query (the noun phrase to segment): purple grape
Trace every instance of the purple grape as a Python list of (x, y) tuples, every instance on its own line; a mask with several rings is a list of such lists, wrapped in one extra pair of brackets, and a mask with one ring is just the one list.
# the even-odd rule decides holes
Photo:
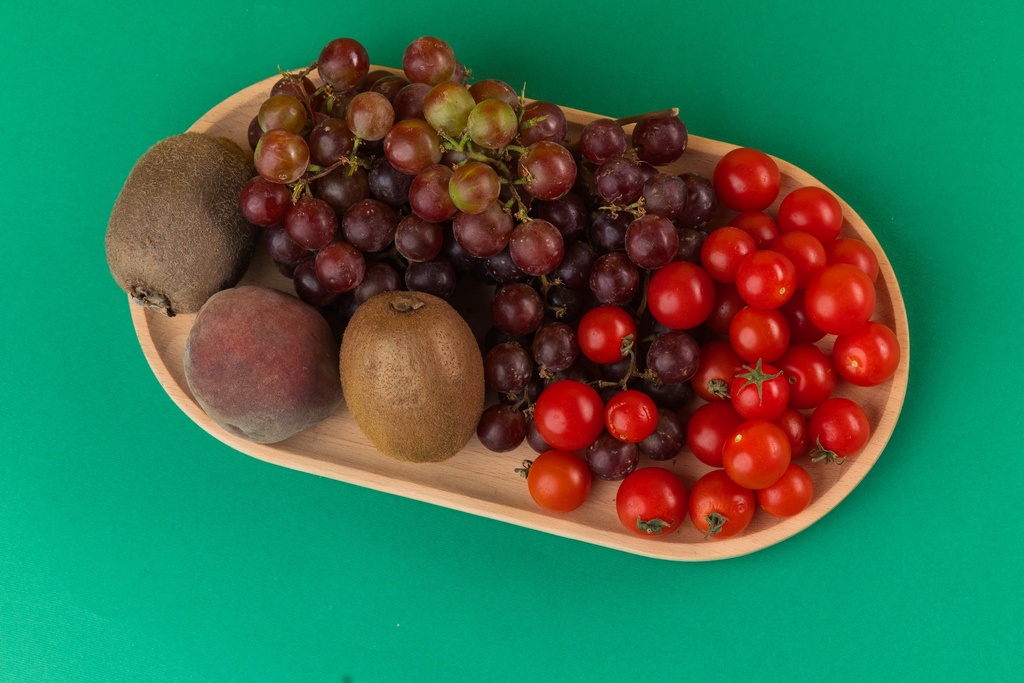
[(594, 475), (605, 480), (622, 480), (639, 465), (640, 451), (637, 443), (628, 443), (620, 441), (605, 431), (586, 449), (586, 460), (589, 468)]
[(533, 360), (525, 349), (516, 342), (505, 342), (496, 345), (487, 352), (484, 358), (484, 371), (485, 385), (489, 388), (500, 393), (511, 393), (520, 391), (526, 387), (533, 374)]
[(540, 294), (531, 286), (521, 283), (511, 283), (501, 286), (495, 293), (491, 307), (492, 322), (501, 330), (516, 337), (534, 333), (539, 327), (543, 319), (544, 307)]
[(597, 259), (591, 271), (590, 280), (590, 289), (602, 304), (623, 306), (629, 303), (638, 292), (640, 285), (640, 277), (638, 268), (624, 252), (612, 252), (601, 256)]
[(477, 436), (482, 445), (494, 452), (507, 452), (515, 449), (522, 443), (527, 434), (527, 421), (525, 416), (522, 412), (507, 404), (497, 403), (487, 408), (480, 417), (477, 429)]
[(685, 422), (678, 412), (671, 410), (659, 409), (657, 426), (655, 432), (640, 442), (638, 446), (642, 454), (656, 461), (664, 461), (669, 460), (678, 455), (686, 445), (686, 427)]

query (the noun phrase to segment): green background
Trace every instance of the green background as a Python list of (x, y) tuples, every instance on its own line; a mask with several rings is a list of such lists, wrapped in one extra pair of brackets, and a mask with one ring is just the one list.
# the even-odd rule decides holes
[[(1024, 11), (1016, 0), (983, 3), (819, 2), (618, 3), (521, 0), (516, 3), (74, 3), (65, 0), (8, 7), (0, 28), (0, 60), (6, 73), (0, 129), (5, 271), (0, 317), (0, 681), (263, 681), (788, 680), (1019, 680), (1024, 623), (1020, 432), (1021, 270), (1022, 107)], [(910, 322), (913, 358), (904, 410), (888, 447), (870, 474), (834, 512), (790, 540), (741, 559), (695, 564), (653, 561), (273, 466), (233, 451), (202, 431), (174, 406), (148, 369), (131, 326), (125, 299), (107, 272), (102, 245), (109, 210), (133, 162), (155, 141), (181, 131), (221, 99), (277, 70), (309, 64), (328, 40), (344, 35), (361, 39), (376, 64), (398, 65), (405, 44), (424, 33), (445, 37), (476, 75), (527, 84), (532, 97), (617, 117), (677, 105), (693, 134), (761, 148), (807, 170), (846, 199), (876, 233), (900, 280)]]

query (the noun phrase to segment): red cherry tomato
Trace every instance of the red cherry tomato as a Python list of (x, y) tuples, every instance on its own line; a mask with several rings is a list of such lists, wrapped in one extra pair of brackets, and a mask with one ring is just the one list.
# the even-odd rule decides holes
[(781, 428), (772, 422), (765, 420), (749, 420), (738, 427), (728, 438), (723, 446), (722, 458), (724, 470), (732, 480), (743, 487), (755, 490), (769, 486), (777, 481), (785, 471), (791, 461), (791, 448), (789, 439)]
[(723, 401), (716, 401), (701, 405), (692, 414), (687, 422), (686, 433), (686, 443), (691, 452), (702, 462), (713, 467), (722, 467), (722, 450), (725, 442), (735, 429), (746, 421), (737, 413), (731, 402)]
[(838, 336), (833, 345), (832, 356), (836, 370), (842, 379), (859, 386), (875, 386), (884, 382), (894, 375), (900, 363), (901, 352), (897, 336), (890, 328), (881, 323), (870, 321), (855, 332)]
[(797, 270), (788, 257), (771, 249), (766, 249), (752, 253), (741, 262), (736, 274), (736, 285), (742, 298), (751, 306), (765, 309), (778, 308), (792, 297), (797, 288)]
[(605, 425), (609, 433), (618, 440), (628, 443), (639, 443), (655, 432), (658, 422), (658, 409), (653, 399), (641, 391), (628, 389), (617, 393), (608, 402), (605, 409)]
[(727, 283), (735, 282), (740, 263), (748, 256), (757, 251), (757, 247), (753, 237), (743, 230), (732, 226), (724, 226), (710, 232), (703, 242), (701, 249), (701, 264), (710, 276), (718, 282)]
[(752, 211), (738, 214), (729, 220), (729, 225), (740, 229), (746, 232), (753, 238), (758, 249), (770, 248), (776, 238), (780, 235), (780, 231), (774, 218), (761, 211)]
[(604, 405), (596, 390), (584, 383), (573, 380), (561, 380), (553, 383), (544, 389), (538, 397), (534, 406), (534, 423), (543, 441), (555, 449), (574, 451), (588, 446), (600, 435), (604, 428)]
[(860, 452), (868, 442), (870, 435), (870, 425), (864, 410), (852, 400), (840, 397), (834, 397), (825, 401), (812, 412), (808, 422), (809, 438), (812, 445), (811, 456), (813, 461), (839, 462)]
[(781, 187), (781, 174), (775, 161), (768, 155), (761, 151), (749, 148), (736, 148), (724, 155), (718, 162), (713, 173), (712, 181), (718, 198), (721, 204), (736, 211), (758, 211), (768, 208), (775, 200)]
[(690, 493), (689, 508), (689, 516), (695, 528), (704, 535), (705, 540), (712, 539), (723, 539), (736, 536), (746, 529), (753, 517), (756, 510), (756, 500), (754, 492), (733, 482), (722, 469), (718, 469), (708, 472), (698, 479)]
[(787, 407), (780, 416), (773, 420), (786, 434), (789, 438), (791, 447), (791, 461), (808, 454), (809, 450), (808, 421), (804, 414), (795, 408)]
[(714, 283), (710, 276), (698, 265), (685, 261), (679, 261), (668, 264), (653, 273), (648, 285), (648, 307), (656, 321), (671, 329), (684, 330), (691, 329), (703, 323), (709, 316), (714, 305), (715, 296)]
[(526, 474), (529, 493), (535, 502), (543, 508), (555, 512), (569, 512), (581, 506), (589, 495), (592, 483), (591, 473), (584, 459), (573, 452), (563, 450), (551, 449), (539, 454), (529, 466)]
[(777, 221), (781, 232), (804, 231), (816, 237), (823, 245), (835, 239), (840, 233), (843, 223), (843, 215), (841, 205), (835, 196), (823, 188), (811, 186), (806, 186), (795, 189), (785, 196), (779, 206)]
[(824, 245), (828, 265), (840, 263), (848, 263), (861, 269), (869, 276), (872, 282), (876, 282), (879, 274), (879, 266), (876, 255), (869, 245), (861, 240), (854, 238), (839, 238)]
[(637, 327), (632, 315), (619, 306), (598, 306), (588, 311), (582, 316), (578, 325), (577, 340), (582, 354), (595, 363), (608, 364), (620, 361), (628, 354), (623, 353), (624, 341), (631, 336), (631, 342), (636, 340)]
[(819, 347), (809, 343), (797, 343), (791, 345), (787, 350), (775, 363), (784, 373), (789, 386), (789, 406), (798, 409), (808, 409), (816, 407), (829, 398), (836, 387), (838, 378), (829, 355)]
[(837, 264), (826, 267), (811, 279), (805, 290), (805, 305), (811, 322), (825, 333), (840, 335), (856, 331), (868, 321), (874, 310), (876, 299), (875, 289), (868, 275), (858, 268), (849, 264)]
[(748, 307), (737, 312), (730, 323), (729, 340), (737, 354), (746, 361), (753, 362), (760, 358), (772, 363), (784, 353), (790, 342), (790, 331), (785, 315), (777, 309), (764, 309)]
[(737, 413), (747, 420), (761, 419), (766, 420), (773, 420), (781, 415), (789, 403), (790, 386), (782, 370), (758, 360), (754, 366), (745, 365), (733, 380), (730, 386), (731, 402)]
[(729, 386), (733, 378), (741, 369), (744, 361), (736, 352), (728, 340), (716, 339), (705, 343), (700, 347), (698, 367), (696, 373), (690, 380), (691, 386), (695, 394), (706, 401), (713, 402), (725, 401), (729, 396)]
[(796, 272), (796, 288), (801, 289), (805, 287), (811, 278), (827, 265), (826, 251), (821, 242), (811, 234), (803, 231), (793, 231), (781, 234), (772, 244), (772, 250), (786, 256), (794, 265)]
[(780, 479), (770, 486), (757, 491), (756, 496), (761, 508), (775, 517), (784, 518), (793, 516), (801, 512), (809, 506), (814, 494), (814, 486), (812, 478), (804, 468), (792, 462)]
[(664, 536), (678, 528), (687, 514), (688, 495), (682, 480), (670, 470), (660, 467), (647, 467), (635, 470), (624, 478), (617, 491), (615, 501), (617, 514), (624, 527), (641, 536)]

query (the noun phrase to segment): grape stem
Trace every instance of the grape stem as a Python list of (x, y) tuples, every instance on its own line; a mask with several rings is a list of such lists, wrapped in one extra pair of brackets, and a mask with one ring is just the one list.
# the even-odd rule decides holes
[(677, 107), (640, 114), (620, 118), (615, 120), (615, 123), (622, 126), (650, 119), (670, 117), (675, 117), (679, 115), (679, 110)]

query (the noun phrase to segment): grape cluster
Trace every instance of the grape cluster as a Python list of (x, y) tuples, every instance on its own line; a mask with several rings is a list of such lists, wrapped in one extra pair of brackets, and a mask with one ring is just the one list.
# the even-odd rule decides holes
[[(652, 272), (674, 261), (698, 262), (705, 228), (718, 207), (712, 181), (692, 173), (675, 174), (659, 169), (678, 160), (687, 148), (687, 129), (674, 110), (625, 119), (592, 121), (571, 141), (565, 112), (550, 102), (528, 101), (505, 82), (489, 78), (473, 82), (447, 42), (422, 36), (405, 48), (401, 74), (372, 68), (365, 47), (349, 37), (330, 41), (307, 69), (281, 75), (248, 128), (257, 174), (244, 188), (239, 201), (245, 217), (264, 228), (264, 245), (280, 271), (292, 279), (299, 298), (347, 320), (359, 305), (381, 291), (410, 289), (448, 298), (464, 278), (494, 287), (490, 328), (483, 342), (487, 385), (499, 399), (481, 415), (477, 436), (493, 451), (509, 451), (526, 441), (537, 450), (548, 449), (532, 420), (533, 405), (543, 388), (562, 378), (595, 386), (604, 401), (626, 390), (642, 392), (655, 407), (655, 431), (634, 443), (602, 432), (588, 447), (588, 462), (597, 475), (619, 479), (634, 467), (641, 452), (654, 459), (668, 459), (683, 449), (685, 433), (677, 412), (690, 398), (689, 380), (696, 370), (698, 344), (689, 333), (660, 326), (646, 310), (646, 284)], [(581, 351), (580, 323), (589, 312), (614, 306), (633, 326), (634, 334), (610, 363)]]

